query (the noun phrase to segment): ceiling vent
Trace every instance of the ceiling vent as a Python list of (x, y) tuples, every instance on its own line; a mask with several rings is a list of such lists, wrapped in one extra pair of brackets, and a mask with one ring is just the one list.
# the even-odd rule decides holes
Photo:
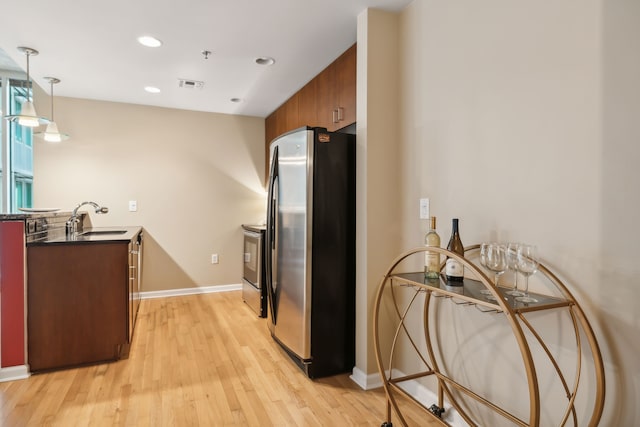
[(203, 81), (199, 81), (184, 79), (178, 79), (178, 85), (180, 88), (193, 89), (201, 89), (205, 86)]

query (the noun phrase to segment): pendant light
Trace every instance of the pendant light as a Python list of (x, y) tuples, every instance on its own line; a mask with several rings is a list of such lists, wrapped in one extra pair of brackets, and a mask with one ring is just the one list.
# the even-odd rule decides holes
[(52, 142), (59, 142), (68, 139), (69, 135), (59, 132), (56, 122), (54, 120), (54, 96), (53, 85), (61, 82), (60, 80), (54, 77), (45, 77), (45, 79), (49, 81), (50, 85), (51, 111), (51, 118), (44, 132), (36, 132), (35, 134), (39, 137), (43, 137), (45, 141)]
[[(12, 122), (16, 122), (20, 125), (30, 127), (36, 127), (42, 124), (48, 123), (47, 119), (37, 116), (35, 109), (30, 97), (27, 95), (27, 100), (22, 103), (21, 113), (17, 115), (9, 115), (4, 118)], [(29, 71), (29, 57), (37, 55), (39, 53), (37, 50), (27, 47), (17, 47), (18, 50), (26, 55), (27, 59), (27, 90), (28, 94), (32, 92), (32, 88)]]

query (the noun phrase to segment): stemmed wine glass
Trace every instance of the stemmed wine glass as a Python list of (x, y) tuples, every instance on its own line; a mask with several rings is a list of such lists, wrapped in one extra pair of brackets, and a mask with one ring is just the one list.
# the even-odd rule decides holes
[(536, 245), (518, 245), (517, 254), (517, 268), (525, 277), (525, 285), (524, 296), (516, 297), (516, 301), (527, 303), (536, 303), (538, 300), (530, 296), (528, 290), (528, 285), (529, 277), (536, 272), (539, 264)]
[(506, 292), (506, 294), (513, 296), (524, 296), (525, 294), (518, 290), (518, 276), (517, 251), (520, 244), (511, 242), (506, 245), (505, 256), (507, 265), (507, 269), (514, 271), (514, 284), (512, 290)]
[(494, 273), (494, 283), (497, 288), (499, 280), (500, 275), (504, 273), (507, 267), (505, 255), (505, 246), (497, 243), (491, 243), (486, 249), (485, 260), (486, 264), (485, 266)]
[[(507, 267), (505, 255), (505, 250), (504, 246), (498, 243), (483, 243), (481, 246), (481, 264), (489, 270), (491, 270), (494, 274), (494, 282), (495, 286), (498, 286), (499, 278), (501, 274), (503, 274)], [(491, 300), (495, 300), (495, 298), (489, 290), (485, 289), (479, 292)]]
[(483, 267), (486, 267), (486, 254), (488, 246), (492, 243), (482, 242), (480, 246), (480, 262)]

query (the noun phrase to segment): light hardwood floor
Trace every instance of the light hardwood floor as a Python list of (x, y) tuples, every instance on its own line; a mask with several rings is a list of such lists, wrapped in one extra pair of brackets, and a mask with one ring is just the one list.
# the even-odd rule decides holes
[[(24, 380), (0, 383), (0, 425), (13, 427), (46, 425), (61, 426), (329, 426), (379, 426), (385, 419), (386, 406), (383, 390), (363, 391), (346, 374), (318, 380), (308, 380), (270, 337), (265, 319), (258, 319), (243, 302), (239, 291), (147, 300), (142, 302), (129, 358), (116, 362), (31, 376)], [(411, 425), (430, 425), (421, 412), (408, 413)]]

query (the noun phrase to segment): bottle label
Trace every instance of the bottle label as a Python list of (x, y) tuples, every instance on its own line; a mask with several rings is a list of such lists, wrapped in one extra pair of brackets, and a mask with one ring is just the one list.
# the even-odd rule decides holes
[(464, 267), (461, 263), (456, 260), (450, 258), (446, 260), (445, 272), (446, 276), (454, 278), (459, 278), (459, 280), (462, 280), (464, 273)]
[(428, 271), (436, 271), (440, 270), (440, 254), (436, 252), (428, 252), (428, 251), (424, 253), (424, 264)]
[(431, 278), (435, 278), (439, 277), (440, 269), (440, 254), (435, 252), (431, 252), (427, 251), (424, 256), (425, 258), (425, 269), (426, 277)]

